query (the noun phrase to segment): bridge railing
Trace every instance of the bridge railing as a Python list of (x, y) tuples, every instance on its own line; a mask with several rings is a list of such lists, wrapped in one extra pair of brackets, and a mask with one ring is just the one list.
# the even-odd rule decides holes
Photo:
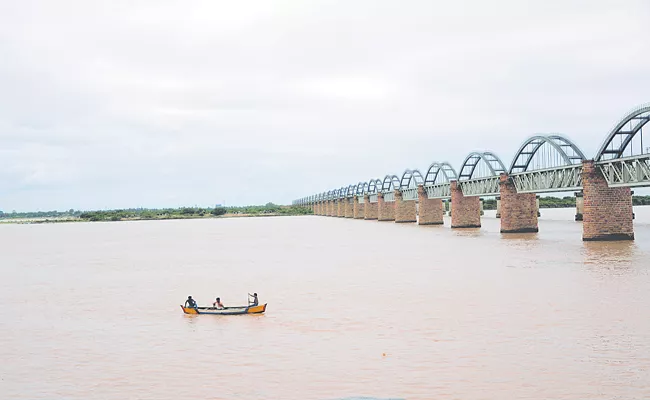
[(458, 181), (464, 196), (481, 196), (498, 195), (500, 191), (499, 188), (499, 176), (494, 176), (492, 177), (478, 178), (462, 181)]
[(573, 191), (582, 189), (582, 164), (578, 164), (560, 167), (556, 167), (513, 174), (511, 176), (518, 193), (539, 193), (550, 192)]
[(640, 155), (610, 160), (604, 161), (597, 163), (598, 168), (602, 171), (604, 177), (610, 187), (637, 187), (650, 186), (650, 153)]
[(391, 192), (384, 193), (384, 201), (387, 202), (394, 202), (395, 200), (395, 196), (394, 192), (391, 191)]
[(409, 188), (407, 189), (403, 189), (402, 192), (402, 196), (403, 200), (412, 201), (412, 200), (416, 200), (418, 199), (418, 195), (417, 188)]
[(427, 192), (427, 196), (429, 199), (444, 198), (451, 198), (451, 187), (449, 183), (441, 183), (443, 184), (432, 185), (428, 185), (424, 187), (425, 191)]

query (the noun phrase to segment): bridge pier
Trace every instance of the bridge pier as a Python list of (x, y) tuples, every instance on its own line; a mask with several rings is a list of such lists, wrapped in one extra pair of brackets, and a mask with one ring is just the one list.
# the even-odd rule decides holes
[(583, 192), (577, 192), (575, 193), (576, 201), (576, 208), (575, 221), (583, 221), (584, 199), (583, 195), (584, 196)]
[(345, 211), (344, 207), (344, 203), (342, 198), (338, 198), (340, 199), (337, 199), (337, 207), (336, 216), (341, 218), (345, 216), (344, 210)]
[(583, 241), (601, 241), (634, 240), (632, 194), (630, 187), (609, 187), (602, 173), (592, 160), (584, 160), (582, 164), (583, 202)]
[(378, 195), (378, 221), (395, 221), (395, 202), (384, 202), (384, 194), (380, 192)]
[(378, 203), (371, 203), (370, 200), (369, 195), (364, 195), (364, 220), (377, 220), (378, 218)]
[(344, 205), (344, 214), (345, 218), (353, 218), (353, 207), (352, 198), (345, 198), (343, 199)]
[(359, 196), (355, 195), (353, 198), (353, 218), (356, 219), (362, 219), (364, 218), (365, 196), (364, 197), (364, 202), (360, 202), (359, 200)]
[(502, 197), (498, 196), (496, 198), (496, 218), (501, 218), (501, 198)]
[(450, 181), (451, 191), (451, 203), (453, 203), (453, 211), (451, 215), (451, 228), (477, 228), (481, 227), (480, 214), (480, 199), (476, 196), (471, 196), (465, 197), (457, 181)]
[(501, 233), (513, 233), (538, 232), (538, 211), (537, 204), (538, 200), (535, 193), (518, 193), (511, 178), (505, 173), (501, 173), (499, 182), (501, 203)]
[(396, 223), (410, 223), (417, 222), (417, 206), (415, 200), (403, 200), (403, 193), (399, 190), (394, 190), (395, 200), (395, 219), (394, 217)]
[(429, 199), (426, 191), (422, 185), (418, 185), (418, 200), (419, 206), (418, 225), (439, 225), (443, 224), (443, 217), (444, 213), (443, 208), (443, 204), (441, 199)]
[(337, 212), (337, 207), (336, 200), (333, 199), (329, 201), (329, 205), (328, 210), (329, 208), (328, 216), (336, 216)]

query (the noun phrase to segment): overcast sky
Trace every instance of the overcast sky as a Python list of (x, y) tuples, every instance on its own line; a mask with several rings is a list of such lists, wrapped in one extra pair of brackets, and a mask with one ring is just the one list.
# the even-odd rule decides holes
[(0, 0), (0, 210), (86, 209), (228, 204), (289, 203), (296, 198), (411, 168), (425, 169), (433, 161), (450, 161), (457, 169), (470, 150), (493, 150), (508, 164), (522, 141), (533, 133), (564, 132), (591, 158), (611, 127), (628, 109), (650, 100), (650, 1), (643, 1), (312, 1), (180, 1)]

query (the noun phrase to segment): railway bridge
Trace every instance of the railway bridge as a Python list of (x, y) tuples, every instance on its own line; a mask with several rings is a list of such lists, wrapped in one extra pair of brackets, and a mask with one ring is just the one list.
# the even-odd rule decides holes
[(650, 120), (650, 102), (627, 112), (609, 131), (594, 158), (588, 159), (577, 145), (561, 134), (542, 134), (534, 135), (525, 140), (508, 166), (493, 152), (470, 152), (457, 170), (448, 162), (432, 162), (423, 174), (419, 169), (407, 169), (400, 175), (387, 175), (382, 179), (376, 178), (301, 198), (292, 203), (311, 207), (315, 215), (331, 216), (426, 225), (443, 223), (443, 216), (448, 209), (451, 216), (451, 228), (475, 228), (481, 226), (482, 197), (497, 197), (497, 217), (501, 218), (501, 233), (538, 232), (538, 193), (574, 192), (576, 197), (576, 220), (583, 222), (583, 240), (633, 240), (632, 188), (650, 186), (650, 147), (644, 147), (644, 127)]

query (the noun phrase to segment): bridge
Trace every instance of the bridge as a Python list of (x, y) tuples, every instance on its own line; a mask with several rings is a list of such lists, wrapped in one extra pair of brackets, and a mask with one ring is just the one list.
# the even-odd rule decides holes
[(537, 193), (576, 192), (576, 221), (583, 221), (583, 240), (633, 240), (632, 188), (650, 186), (650, 147), (643, 147), (644, 127), (650, 120), (650, 103), (635, 108), (623, 116), (609, 131), (594, 158), (588, 160), (577, 145), (561, 134), (537, 134), (523, 141), (508, 168), (494, 152), (470, 152), (457, 170), (448, 162), (432, 162), (424, 173), (417, 169), (407, 169), (400, 175), (389, 175), (311, 195), (294, 201), (293, 204), (310, 207), (316, 215), (331, 216), (426, 225), (443, 223), (443, 216), (448, 209), (451, 216), (451, 228), (475, 228), (481, 226), (482, 197), (497, 196), (497, 217), (501, 218), (501, 233), (538, 232), (539, 203)]

